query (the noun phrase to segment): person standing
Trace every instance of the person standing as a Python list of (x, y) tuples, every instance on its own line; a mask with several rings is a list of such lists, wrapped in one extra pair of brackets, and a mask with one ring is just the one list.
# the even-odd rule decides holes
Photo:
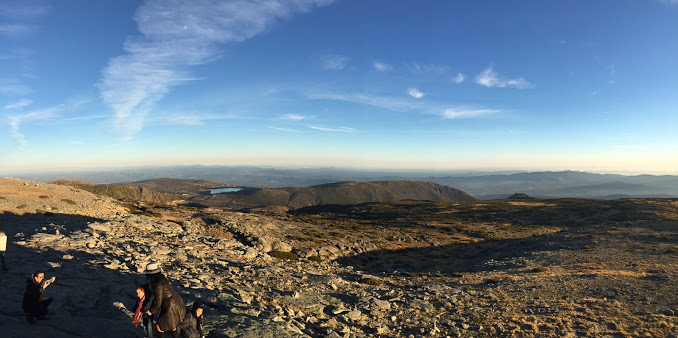
[(148, 315), (147, 312), (150, 308), (152, 304), (153, 299), (153, 295), (151, 291), (150, 292), (150, 288), (147, 284), (140, 286), (136, 288), (137, 299), (135, 305), (133, 306), (134, 314), (132, 320), (136, 328), (140, 322), (144, 328), (145, 336), (148, 338), (153, 338), (154, 336), (153, 332), (154, 328), (154, 319), (152, 315)]
[(8, 271), (5, 260), (5, 255), (7, 243), (7, 237), (4, 231), (0, 231), (0, 255), (2, 263), (2, 271)]
[(164, 332), (170, 332), (172, 338), (178, 338), (179, 334), (177, 328), (184, 318), (186, 311), (183, 301), (181, 297), (176, 290), (174, 290), (169, 281), (162, 273), (156, 262), (151, 262), (146, 267), (145, 273), (154, 296), (153, 302), (151, 308), (146, 312), (148, 315), (157, 314), (157, 322), (156, 327), (159, 337), (164, 337)]
[(36, 316), (38, 320), (44, 320), (49, 319), (45, 316), (48, 312), (47, 308), (51, 303), (53, 299), (50, 297), (43, 297), (44, 290), (55, 281), (55, 276), (48, 280), (45, 280), (45, 276), (43, 271), (38, 270), (27, 279), (27, 283), (23, 299), (22, 306), (23, 309), (26, 314), (26, 318), (29, 323), (34, 323)]

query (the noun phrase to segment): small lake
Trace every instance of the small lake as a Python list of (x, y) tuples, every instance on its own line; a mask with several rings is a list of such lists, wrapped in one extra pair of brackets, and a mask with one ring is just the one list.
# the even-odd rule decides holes
[(210, 194), (231, 193), (236, 192), (243, 190), (244, 189), (240, 188), (228, 187), (229, 188), (224, 188), (210, 189)]

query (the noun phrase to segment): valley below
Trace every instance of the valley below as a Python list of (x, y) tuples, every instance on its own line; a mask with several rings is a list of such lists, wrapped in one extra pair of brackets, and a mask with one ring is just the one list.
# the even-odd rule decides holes
[[(662, 198), (600, 200), (582, 199), (413, 200), (405, 199), (347, 204), (318, 203), (250, 208), (239, 211), (180, 198), (183, 191), (197, 196), (212, 183), (159, 192), (137, 189), (138, 194), (116, 199), (81, 184), (50, 184), (8, 178), (0, 179), (0, 227), (9, 237), (6, 259), (10, 270), (0, 274), (0, 325), (3, 337), (143, 337), (142, 330), (131, 325), (131, 311), (135, 286), (145, 283), (144, 268), (149, 261), (157, 261), (187, 305), (198, 299), (206, 303), (205, 324), (209, 337), (653, 337), (678, 336), (678, 199)], [(58, 281), (45, 292), (54, 298), (48, 320), (29, 325), (22, 313), (21, 302), (27, 276), (40, 268)]]

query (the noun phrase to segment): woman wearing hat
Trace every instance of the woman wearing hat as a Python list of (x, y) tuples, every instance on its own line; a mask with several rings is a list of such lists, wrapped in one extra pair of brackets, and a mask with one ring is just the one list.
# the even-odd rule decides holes
[(154, 296), (153, 302), (151, 307), (147, 314), (157, 314), (157, 321), (156, 328), (160, 337), (164, 337), (164, 332), (170, 332), (173, 338), (179, 337), (178, 326), (182, 321), (185, 315), (186, 310), (182, 299), (176, 290), (173, 289), (169, 281), (161, 272), (156, 262), (151, 262), (146, 267), (145, 273), (153, 292)]

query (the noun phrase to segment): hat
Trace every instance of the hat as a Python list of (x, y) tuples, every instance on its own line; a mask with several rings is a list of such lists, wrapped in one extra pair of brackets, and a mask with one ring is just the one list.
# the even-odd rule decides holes
[(148, 264), (147, 264), (144, 274), (155, 274), (160, 272), (161, 271), (159, 267), (156, 262), (152, 262)]
[(194, 311), (198, 309), (204, 309), (204, 305), (203, 303), (199, 301), (195, 301), (193, 304), (192, 309), (192, 311)]

